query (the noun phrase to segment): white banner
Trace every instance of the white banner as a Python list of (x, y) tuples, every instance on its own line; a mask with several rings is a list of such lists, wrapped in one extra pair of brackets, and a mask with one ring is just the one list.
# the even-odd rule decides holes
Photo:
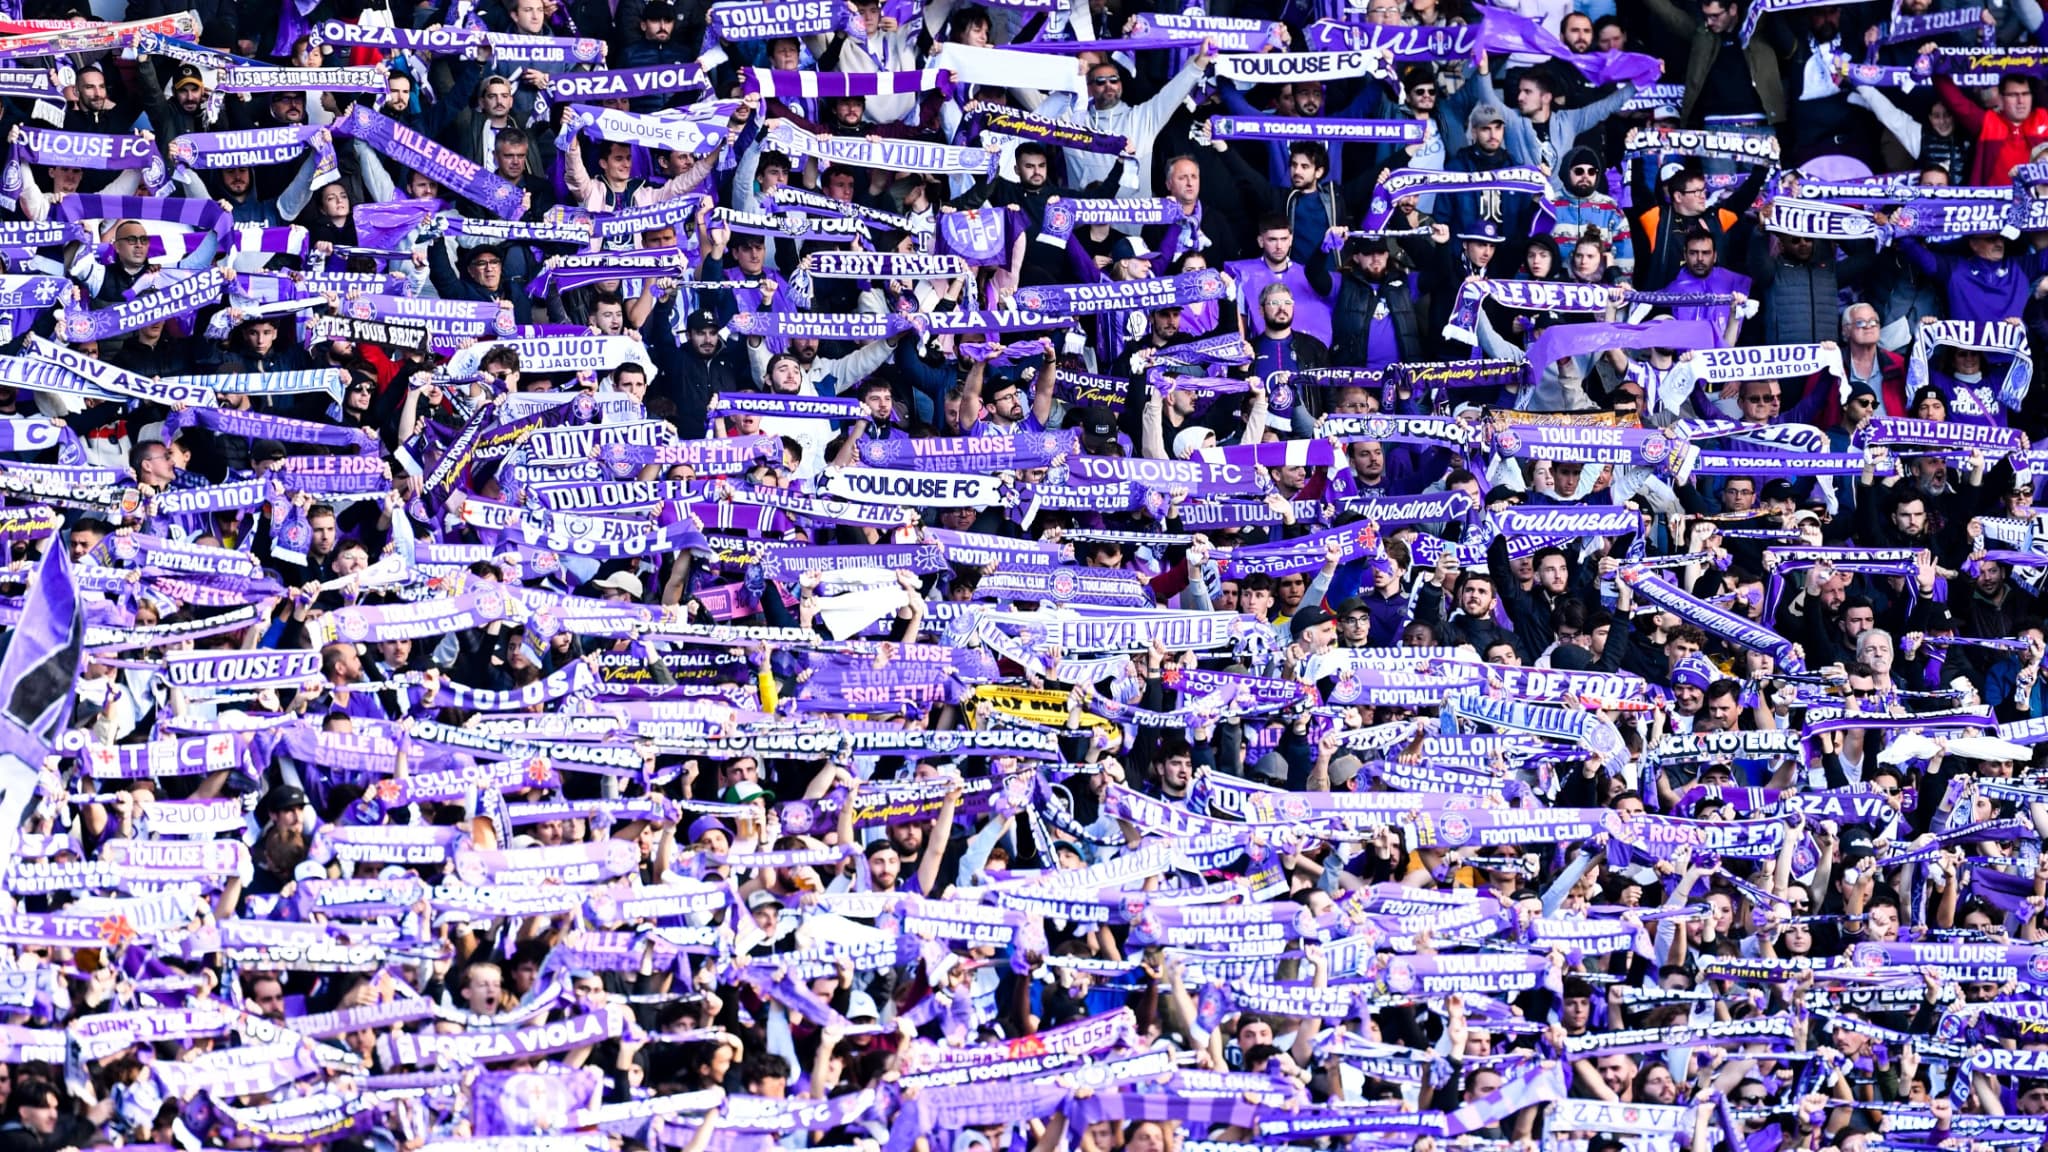
[(1840, 381), (1845, 375), (1839, 347), (1825, 347), (1820, 344), (1785, 344), (1694, 350), (1692, 363), (1700, 378), (1708, 383), (1721, 384), (1753, 380), (1799, 378), (1823, 371), (1831, 373)]
[(1309, 81), (1331, 82), (1371, 75), (1395, 81), (1388, 54), (1375, 48), (1345, 51), (1304, 53), (1269, 53), (1217, 56), (1213, 64), (1216, 76), (1247, 84), (1282, 83)]
[(965, 474), (862, 468), (828, 472), (825, 491), (832, 496), (866, 504), (893, 504), (914, 507), (984, 507), (1004, 504), (1003, 484), (994, 477)]

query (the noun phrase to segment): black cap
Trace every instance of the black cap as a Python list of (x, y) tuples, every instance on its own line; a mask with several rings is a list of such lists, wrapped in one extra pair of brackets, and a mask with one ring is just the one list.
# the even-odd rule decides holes
[(1946, 603), (1922, 598), (1909, 616), (1909, 630), (1927, 633), (1954, 633), (1958, 627), (1954, 614)]
[(465, 267), (480, 256), (488, 254), (497, 257), (502, 264), (505, 258), (505, 253), (502, 247), (492, 244), (484, 244), (463, 249), (459, 256), (459, 263)]
[(1356, 241), (1354, 251), (1362, 255), (1387, 254), (1390, 250), (1388, 242), (1383, 236), (1372, 236), (1362, 238)]
[(1792, 503), (1797, 501), (1797, 486), (1791, 479), (1779, 478), (1767, 483), (1760, 492), (1760, 499), (1768, 501), (1778, 501)]
[(280, 812), (304, 807), (308, 802), (308, 797), (304, 791), (295, 785), (285, 784), (274, 788), (265, 794), (259, 805), (259, 810), (266, 816), (274, 815)]
[(673, 21), (676, 16), (676, 11), (670, 0), (649, 0), (644, 6), (639, 19), (643, 22), (662, 19)]
[(1366, 611), (1366, 602), (1360, 596), (1350, 596), (1339, 602), (1334, 609), (1334, 615), (1340, 618)]
[(1290, 620), (1289, 627), (1292, 638), (1299, 639), (1311, 627), (1334, 620), (1329, 612), (1317, 605), (1309, 605), (1301, 608)]
[(1498, 503), (1512, 503), (1521, 501), (1526, 494), (1505, 485), (1496, 485), (1485, 494), (1485, 503), (1489, 506)]
[(1094, 442), (1114, 443), (1118, 435), (1118, 427), (1115, 416), (1105, 407), (1088, 407), (1080, 410), (1078, 426), (1084, 445)]
[(283, 459), (289, 454), (286, 446), (280, 441), (272, 439), (258, 439), (253, 442), (250, 455), (252, 461), (259, 462)]
[(186, 64), (179, 68), (175, 77), (173, 87), (174, 91), (190, 83), (205, 89), (206, 85), (204, 73), (196, 65)]
[(1870, 857), (1875, 854), (1871, 833), (1869, 829), (1861, 825), (1852, 825), (1841, 832), (1839, 840), (1840, 852), (1844, 861), (1852, 861)]
[(1590, 653), (1585, 649), (1573, 644), (1559, 644), (1550, 654), (1551, 668), (1562, 671), (1583, 671), (1591, 669), (1593, 661)]
[(721, 327), (715, 314), (710, 309), (699, 309), (689, 314), (687, 322), (687, 331), (716, 331)]

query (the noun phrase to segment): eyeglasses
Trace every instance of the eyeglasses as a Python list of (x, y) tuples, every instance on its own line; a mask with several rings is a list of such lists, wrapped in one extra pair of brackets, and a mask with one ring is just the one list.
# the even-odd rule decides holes
[(1859, 330), (1866, 329), (1875, 329), (1881, 327), (1881, 323), (1875, 320), (1863, 319), (1852, 322), (1852, 327)]
[(1349, 626), (1365, 625), (1369, 619), (1366, 615), (1358, 614), (1344, 616), (1341, 620), (1342, 623)]
[(1678, 189), (1676, 194), (1688, 196), (1699, 195), (1704, 195), (1706, 191), (1705, 185), (1694, 187)]
[(1762, 1105), (1768, 1102), (1768, 1096), (1761, 1094), (1743, 1094), (1737, 1098), (1737, 1103), (1751, 1106)]
[(146, 235), (128, 236), (116, 237), (116, 242), (126, 244), (147, 243), (150, 238)]
[(1097, 77), (1090, 77), (1088, 83), (1092, 86), (1098, 87), (1121, 83), (1119, 76), (1112, 75)]
[(1570, 170), (1570, 174), (1575, 175), (1598, 175), (1599, 171), (1597, 167), (1589, 165), (1575, 165)]
[(1743, 397), (1743, 404), (1760, 404), (1777, 405), (1782, 403), (1780, 394), (1775, 393), (1766, 395), (1753, 395)]

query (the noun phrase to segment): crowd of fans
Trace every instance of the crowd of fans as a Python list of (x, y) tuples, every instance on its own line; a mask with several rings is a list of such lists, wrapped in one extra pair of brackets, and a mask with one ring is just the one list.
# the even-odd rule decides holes
[(0, 363), (0, 862), (0, 1152), (118, 1147), (750, 1152), (772, 1146), (926, 1152), (1195, 1152), (1223, 1144), (1492, 1152), (1919, 1152), (2037, 1148), (2048, 1135), (2047, 788), (2032, 767), (2048, 729), (2035, 476), (2048, 399), (2029, 385), (2048, 332), (2048, 63), (2037, 0), (1526, 0), (1006, 1), (530, 0), (16, 3), (2, 16)]

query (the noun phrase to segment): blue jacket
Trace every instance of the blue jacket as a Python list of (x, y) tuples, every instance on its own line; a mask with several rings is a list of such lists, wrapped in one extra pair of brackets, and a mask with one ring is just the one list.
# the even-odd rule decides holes
[(2009, 245), (2006, 257), (1998, 262), (1985, 261), (1969, 253), (1937, 253), (1914, 238), (1902, 238), (1899, 245), (1902, 252), (1921, 272), (1934, 278), (1945, 294), (1950, 318), (1978, 322), (1995, 321), (2024, 317), (2035, 275), (2030, 271), (2030, 261), (2013, 254)]

